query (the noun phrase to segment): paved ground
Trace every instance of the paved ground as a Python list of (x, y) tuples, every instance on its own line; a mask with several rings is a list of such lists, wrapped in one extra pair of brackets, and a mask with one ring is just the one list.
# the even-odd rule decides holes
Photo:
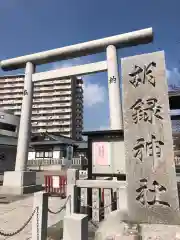
[[(7, 233), (11, 233), (15, 231), (21, 227), (27, 220), (33, 211), (33, 194), (29, 194), (22, 197), (16, 196), (10, 196), (0, 195), (0, 231)], [(63, 225), (63, 220), (65, 212), (63, 211), (60, 213), (55, 215), (48, 212), (48, 240), (58, 240), (62, 239)], [(6, 240), (4, 239), (13, 240), (31, 240), (31, 221), (25, 229), (18, 234), (14, 236), (10, 237), (5, 237), (0, 235), (0, 240)], [(49, 209), (55, 212), (59, 210), (64, 203), (65, 199), (63, 200), (58, 197), (49, 197)], [(56, 172), (37, 172), (36, 181), (37, 184), (44, 184), (44, 175), (52, 175), (56, 174), (65, 175), (65, 172)], [(95, 227), (90, 224), (89, 227), (89, 240), (94, 239), (94, 235)], [(0, 175), (0, 180), (4, 179)]]
[[(0, 230), (2, 230), (5, 232), (10, 233), (15, 231), (23, 225), (23, 224), (28, 218), (31, 214), (33, 210), (33, 196), (29, 196), (26, 198), (21, 200), (15, 201), (9, 204), (0, 204)], [(49, 226), (48, 233), (49, 239), (60, 239), (60, 235), (62, 234), (62, 229), (60, 229), (60, 225), (62, 228), (62, 222), (59, 222), (63, 219), (64, 215), (64, 212), (60, 212), (62, 213), (56, 215), (48, 213), (48, 228)], [(0, 240), (6, 239), (13, 240), (24, 240), (31, 239), (31, 223), (29, 223), (25, 229), (20, 233), (14, 236), (10, 237), (6, 237), (0, 236)], [(55, 197), (51, 197), (53, 198), (49, 198), (49, 208), (54, 211), (57, 211), (63, 204), (65, 200), (60, 200), (62, 199)]]
[[(27, 220), (32, 213), (33, 211), (33, 195), (29, 195), (28, 197), (22, 198), (18, 200), (18, 196), (15, 200), (8, 204), (0, 204), (0, 231), (2, 231), (6, 233), (11, 233), (15, 231), (21, 227)], [(55, 215), (50, 213), (48, 213), (48, 240), (58, 240), (62, 239), (63, 227), (63, 220), (65, 212), (63, 211), (60, 213)], [(31, 225), (31, 221), (24, 230), (23, 230), (18, 234), (14, 236), (10, 237), (5, 237), (0, 235), (0, 240), (6, 240), (4, 239), (13, 240), (30, 240), (31, 238), (31, 230), (32, 232)], [(55, 212), (59, 210), (64, 203), (65, 199), (63, 200), (58, 197), (49, 197), (49, 209)], [(96, 228), (90, 224), (89, 227), (89, 238), (87, 239), (91, 240), (94, 239), (94, 232)]]

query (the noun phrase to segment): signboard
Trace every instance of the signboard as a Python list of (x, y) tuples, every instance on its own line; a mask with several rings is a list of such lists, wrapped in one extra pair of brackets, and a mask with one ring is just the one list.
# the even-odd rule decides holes
[(108, 166), (110, 165), (110, 143), (108, 142), (93, 142), (92, 145), (93, 165)]
[(160, 223), (168, 223), (170, 224), (179, 222), (177, 215), (177, 210), (179, 207), (177, 186), (174, 159), (171, 123), (169, 113), (168, 87), (167, 82), (164, 52), (154, 52), (156, 53), (145, 54), (122, 59), (123, 104), (124, 137), (125, 145), (126, 166), (128, 189), (128, 206), (131, 220), (137, 222)]

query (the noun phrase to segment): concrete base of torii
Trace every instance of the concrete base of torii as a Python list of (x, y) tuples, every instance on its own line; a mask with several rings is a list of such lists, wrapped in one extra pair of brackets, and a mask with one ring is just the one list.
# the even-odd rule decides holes
[(4, 172), (4, 175), (3, 186), (0, 187), (0, 194), (15, 195), (21, 195), (29, 193), (32, 193), (43, 189), (41, 185), (36, 185), (36, 172), (27, 171), (21, 172), (23, 171), (6, 171), (8, 172)]

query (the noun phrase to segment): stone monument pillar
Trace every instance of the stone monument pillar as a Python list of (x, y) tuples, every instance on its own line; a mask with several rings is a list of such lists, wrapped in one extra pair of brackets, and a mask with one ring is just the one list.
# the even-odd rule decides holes
[(17, 149), (16, 160), (15, 171), (9, 171), (4, 173), (4, 177), (3, 186), (0, 190), (1, 193), (14, 194), (22, 194), (28, 192), (33, 191), (36, 185), (36, 173), (34, 172), (30, 172), (26, 171), (28, 155), (29, 146), (31, 131), (31, 116), (32, 110), (33, 92), (33, 88), (32, 75), (34, 72), (34, 66), (31, 62), (27, 62), (26, 64), (23, 95), (21, 114), (19, 131)]

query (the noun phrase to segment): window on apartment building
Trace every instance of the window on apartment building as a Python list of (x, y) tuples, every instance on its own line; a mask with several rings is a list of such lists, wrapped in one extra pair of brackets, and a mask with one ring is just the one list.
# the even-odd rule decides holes
[(16, 126), (11, 124), (4, 123), (0, 123), (0, 129), (3, 130), (15, 132), (16, 130)]

